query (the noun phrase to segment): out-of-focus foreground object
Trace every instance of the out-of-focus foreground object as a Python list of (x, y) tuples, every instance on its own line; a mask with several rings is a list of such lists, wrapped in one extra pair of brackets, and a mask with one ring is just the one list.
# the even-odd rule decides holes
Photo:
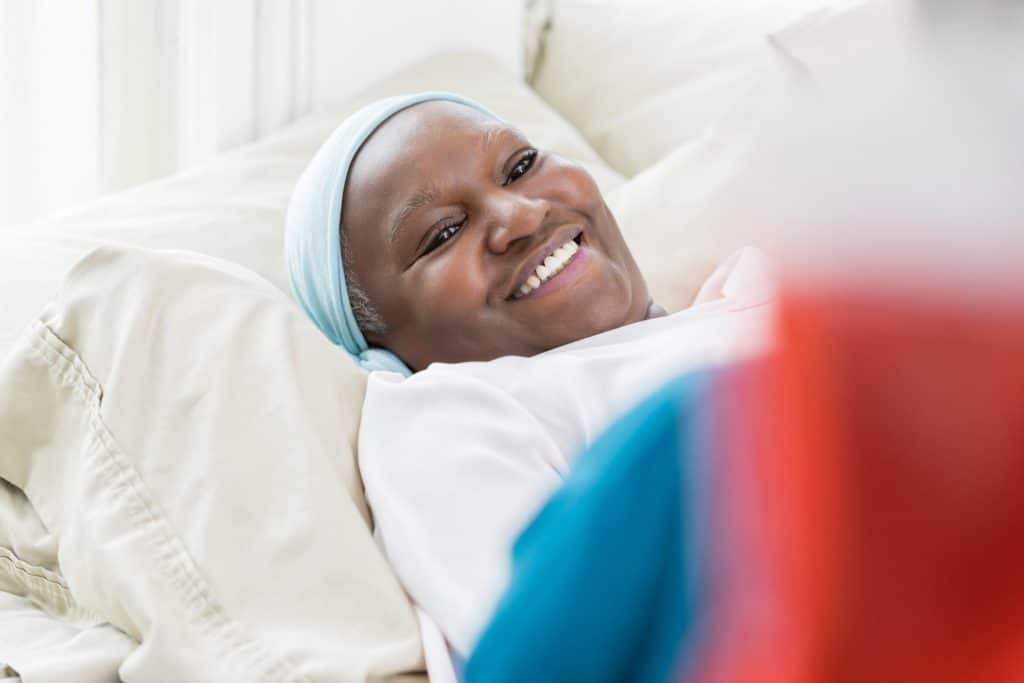
[(829, 290), (786, 289), (779, 301), (777, 350), (753, 363), (675, 380), (616, 423), (579, 462), (578, 468), (517, 542), (511, 585), (468, 665), (470, 683), (527, 680), (837, 683), (896, 681), (911, 683), (1015, 683), (1024, 669), (1024, 448), (1024, 291), (1008, 302), (976, 309), (922, 294), (846, 286)]
[[(714, 537), (710, 575), (711, 595), (707, 650), (685, 681), (801, 681), (827, 683), (883, 681), (1011, 683), (1024, 672), (1024, 499), (1020, 495), (1024, 482), (1024, 297), (979, 309), (924, 295), (851, 288), (824, 292), (790, 291), (781, 302), (778, 354), (760, 366), (727, 379), (719, 396), (731, 406), (715, 433), (726, 463), (743, 463), (757, 494), (731, 507), (744, 513), (723, 516), (732, 532)], [(727, 500), (732, 492), (728, 475), (717, 482), (714, 490)], [(740, 557), (742, 568), (720, 560)]]

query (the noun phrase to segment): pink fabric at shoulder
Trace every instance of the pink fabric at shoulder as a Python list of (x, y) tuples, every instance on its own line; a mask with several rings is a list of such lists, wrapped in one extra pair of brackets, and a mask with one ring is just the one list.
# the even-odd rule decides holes
[(694, 300), (693, 305), (698, 305), (724, 298), (733, 299), (745, 306), (763, 303), (774, 295), (775, 287), (775, 275), (773, 266), (768, 256), (757, 247), (747, 246), (735, 252), (714, 270), (701, 287)]

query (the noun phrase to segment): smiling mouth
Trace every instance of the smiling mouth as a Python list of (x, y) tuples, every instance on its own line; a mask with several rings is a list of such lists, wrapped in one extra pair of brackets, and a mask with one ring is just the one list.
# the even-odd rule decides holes
[(545, 257), (543, 262), (537, 265), (527, 278), (521, 282), (509, 300), (517, 300), (527, 297), (546, 282), (554, 278), (570, 263), (576, 258), (583, 241), (583, 234), (581, 230), (570, 240), (559, 246), (552, 252)]

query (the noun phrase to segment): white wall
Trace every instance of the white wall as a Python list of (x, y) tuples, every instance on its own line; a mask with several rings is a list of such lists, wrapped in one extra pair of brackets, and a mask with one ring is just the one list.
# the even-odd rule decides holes
[[(411, 2), (407, 0), (385, 0), (346, 2), (334, 0), (312, 0), (311, 82), (313, 111), (318, 111), (326, 107), (340, 94), (361, 88), (379, 76), (392, 71), (433, 51), (460, 48), (474, 49), (493, 55), (513, 72), (522, 75), (523, 0), (455, 0)], [(348, 37), (358, 30), (358, 41)]]
[(98, 46), (93, 36), (78, 27), (96, 25), (97, 5), (93, 2), (68, 3), (57, 0), (38, 0), (34, 2), (5, 2), (0, 5), (0, 224), (30, 213), (51, 211), (65, 204), (88, 198), (96, 193), (98, 94), (97, 90)]
[(521, 73), (522, 7), (520, 0), (377, 0), (47, 0), (3, 0), (0, 11), (0, 226), (32, 218), (190, 166), (216, 153), (262, 137), (311, 111), (320, 111), (369, 82), (437, 49), (478, 49), (495, 56), (516, 73)]

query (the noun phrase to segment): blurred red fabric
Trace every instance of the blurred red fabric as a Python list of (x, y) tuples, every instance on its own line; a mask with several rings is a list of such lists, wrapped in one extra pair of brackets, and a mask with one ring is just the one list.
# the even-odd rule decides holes
[(682, 676), (686, 681), (807, 683), (894, 682), (1008, 683), (1024, 680), (1024, 301), (969, 306), (921, 293), (902, 295), (870, 288), (812, 292), (782, 288), (777, 321), (778, 347), (771, 357), (726, 375), (717, 393), (715, 492), (721, 512), (714, 535), (708, 615), (698, 661)]

